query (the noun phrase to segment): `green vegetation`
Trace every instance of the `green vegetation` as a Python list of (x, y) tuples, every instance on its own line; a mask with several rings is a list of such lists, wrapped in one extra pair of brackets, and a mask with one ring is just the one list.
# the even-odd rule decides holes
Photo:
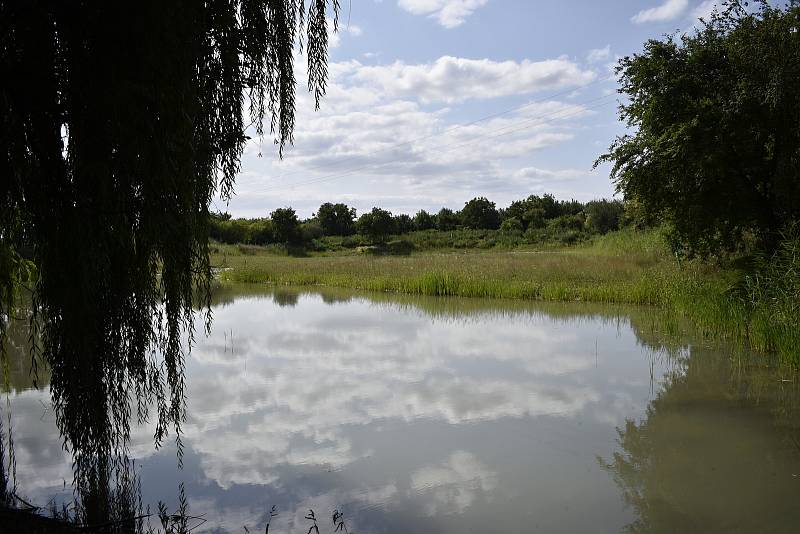
[(618, 138), (600, 160), (613, 163), (612, 176), (625, 199), (639, 204), (642, 214), (649, 219), (659, 219), (669, 223), (671, 240), (678, 251), (710, 257), (727, 252), (741, 252), (749, 240), (768, 253), (774, 252), (786, 227), (800, 218), (800, 85), (800, 3), (794, 1), (772, 8), (766, 0), (744, 2), (728, 1), (720, 13), (716, 13), (696, 32), (646, 42), (642, 52), (622, 59), (617, 67), (624, 96), (619, 117), (635, 132)]
[[(327, 286), (423, 295), (578, 301), (659, 306), (689, 320), (707, 336), (724, 338), (743, 343), (758, 351), (777, 353), (785, 362), (799, 361), (796, 308), (767, 306), (750, 271), (721, 266), (698, 260), (679, 261), (671, 251), (661, 230), (641, 231), (630, 228), (594, 238), (583, 245), (538, 250), (524, 247), (509, 249), (416, 252), (405, 256), (365, 254), (365, 250), (297, 258), (254, 247), (243, 253), (239, 246), (215, 245), (212, 261), (219, 269), (222, 281), (302, 286)], [(783, 264), (794, 262), (794, 278), (783, 274), (782, 292), (798, 291), (797, 256), (791, 257), (791, 249), (783, 252)], [(784, 273), (783, 267), (775, 267), (775, 273)], [(784, 302), (783, 292), (774, 298)], [(765, 258), (765, 263), (778, 264)]]
[[(295, 112), (295, 47), (301, 40), (308, 59), (308, 83), (318, 103), (327, 78), (328, 4), (335, 27), (339, 2), (233, 2), (199, 2), (185, 9), (150, 3), (135, 12), (115, 3), (4, 3), (0, 9), (0, 62), (6, 75), (0, 105), (3, 126), (0, 191), (0, 358), (13, 340), (8, 318), (29, 314), (35, 357), (47, 364), (56, 418), (66, 448), (74, 454), (75, 492), (94, 505), (82, 521), (95, 524), (113, 516), (102, 490), (125, 461), (132, 421), (145, 419), (153, 406), (156, 443), (179, 429), (185, 416), (183, 348), (195, 332), (194, 304), (209, 304), (213, 264), (221, 267), (222, 280), (279, 284), (324, 285), (414, 294), (647, 304), (674, 311), (712, 336), (729, 338), (800, 364), (800, 128), (800, 4), (794, 0), (777, 7), (732, 0), (695, 33), (646, 42), (643, 52), (620, 61), (621, 115), (633, 132), (617, 139), (599, 161), (612, 163), (612, 177), (625, 201), (599, 200), (586, 204), (533, 195), (502, 209), (483, 196), (468, 201), (461, 211), (394, 215), (378, 207), (356, 219), (356, 211), (342, 204), (325, 204), (305, 222), (289, 207), (274, 210), (268, 219), (238, 220), (208, 211), (214, 195), (230, 196), (251, 123), (262, 136), (265, 116), (280, 148), (291, 139)], [(31, 305), (23, 310), (21, 289), (31, 289)]]
[[(326, 88), (329, 30), (338, 24), (339, 2), (212, 1), (177, 3), (146, 2), (131, 8), (116, 2), (0, 2), (0, 68), (4, 77), (0, 94), (0, 262), (0, 361), (5, 361), (8, 318), (32, 314), (33, 357), (48, 366), (55, 417), (66, 449), (73, 453), (74, 491), (87, 505), (85, 523), (105, 523), (113, 517), (102, 489), (127, 456), (131, 423), (148, 420), (155, 424), (154, 440), (159, 444), (171, 431), (178, 435), (185, 413), (183, 358), (195, 331), (193, 306), (198, 298), (208, 304), (212, 272), (209, 260), (210, 203), (215, 194), (229, 199), (248, 135), (264, 135), (264, 119), (280, 150), (291, 141), (295, 118), (296, 58), (300, 46), (308, 60), (308, 86), (318, 104)], [(32, 294), (31, 307), (22, 307), (23, 293)]]
[(211, 238), (222, 243), (248, 245), (289, 245), (296, 253), (301, 249), (311, 252), (331, 252), (368, 246), (385, 247), (387, 241), (401, 239), (412, 244), (410, 248), (419, 250), (512, 247), (523, 245), (574, 244), (619, 228), (631, 222), (620, 200), (595, 200), (584, 204), (577, 201), (558, 201), (551, 194), (535, 195), (513, 202), (507, 209), (497, 209), (495, 204), (484, 197), (473, 198), (458, 212), (443, 207), (435, 216), (421, 209), (413, 218), (405, 213), (396, 215), (378, 206), (356, 218), (356, 210), (344, 204), (323, 203), (313, 216), (301, 222), (291, 208), (280, 208), (272, 212), (268, 218), (232, 219), (229, 214), (213, 214), (210, 234)]

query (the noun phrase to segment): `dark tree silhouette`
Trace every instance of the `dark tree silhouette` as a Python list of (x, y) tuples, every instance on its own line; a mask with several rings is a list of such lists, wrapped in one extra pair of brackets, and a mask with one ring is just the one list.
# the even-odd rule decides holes
[(800, 218), (800, 35), (800, 3), (794, 0), (780, 7), (772, 7), (765, 1), (758, 1), (755, 11), (739, 0), (730, 0), (722, 12), (714, 14), (700, 29), (691, 34), (646, 42), (643, 52), (622, 59), (617, 68), (627, 100), (620, 108), (620, 115), (636, 132), (618, 138), (599, 160), (613, 163), (612, 174), (618, 189), (650, 218), (660, 217), (671, 223), (675, 247), (704, 255), (737, 249), (746, 233), (755, 234), (764, 250), (774, 250), (787, 223)]
[(448, 208), (443, 208), (436, 214), (436, 227), (440, 230), (453, 230), (457, 228), (460, 222), (458, 214)]
[(371, 211), (362, 215), (357, 222), (357, 228), (360, 233), (368, 237), (375, 243), (384, 242), (395, 230), (395, 222), (391, 213), (375, 206)]
[(273, 211), (270, 215), (270, 219), (272, 223), (272, 230), (274, 239), (278, 242), (292, 244), (296, 243), (301, 239), (300, 222), (293, 208), (288, 207), (286, 208), (279, 208)]
[(419, 210), (415, 215), (413, 219), (413, 225), (414, 229), (419, 231), (423, 230), (427, 230), (435, 228), (436, 224), (436, 220), (434, 216), (424, 210)]
[[(32, 288), (32, 325), (38, 328), (38, 356), (53, 370), (50, 381), (58, 426), (75, 457), (76, 483), (85, 483), (98, 458), (124, 459), (132, 416), (143, 420), (150, 405), (155, 404), (157, 444), (174, 428), (177, 435), (184, 412), (183, 357), (194, 335), (193, 298), (207, 307), (212, 274), (208, 259), (209, 205), (214, 194), (230, 197), (247, 135), (246, 112), (258, 136), (263, 134), (263, 118), (281, 151), (292, 138), (295, 110), (295, 53), (299, 42), (308, 58), (308, 85), (318, 103), (326, 88), (329, 1), (323, 0), (226, 0), (119, 3), (94, 0), (79, 2), (0, 0), (0, 263), (0, 344), (5, 345), (5, 316), (13, 312), (21, 284)], [(338, 0), (332, 0), (334, 30), (338, 14)]]
[(495, 203), (490, 201), (484, 197), (479, 197), (471, 200), (466, 203), (460, 214), (462, 223), (468, 228), (479, 229), (497, 229), (500, 224), (500, 216), (495, 206)]
[(602, 199), (588, 202), (585, 206), (584, 210), (586, 214), (586, 226), (592, 231), (597, 232), (602, 234), (619, 229), (624, 213), (624, 206), (622, 202), (618, 200), (612, 200)]
[(355, 224), (356, 212), (355, 208), (350, 208), (346, 204), (340, 203), (335, 204), (328, 202), (321, 205), (316, 214), (316, 216), (322, 228), (324, 235), (337, 235), (346, 236), (355, 233)]

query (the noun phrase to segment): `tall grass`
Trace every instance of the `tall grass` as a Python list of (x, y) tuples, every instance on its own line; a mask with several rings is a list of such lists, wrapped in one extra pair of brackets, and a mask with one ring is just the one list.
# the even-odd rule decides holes
[(748, 329), (749, 338), (753, 345), (762, 350), (775, 352), (785, 359), (795, 359), (800, 348), (800, 226), (793, 226), (788, 229), (777, 251), (771, 255), (760, 255), (756, 257), (752, 271), (745, 276), (737, 293), (749, 316)]
[[(641, 231), (626, 229), (598, 237), (586, 244), (545, 251), (520, 250), (419, 253), (401, 257), (356, 255), (320, 256), (297, 258), (267, 254), (256, 255), (230, 254), (224, 257), (226, 269), (220, 276), (223, 281), (285, 285), (317, 285), (421, 295), (598, 302), (658, 306), (675, 312), (686, 318), (708, 336), (742, 341), (761, 351), (775, 351), (788, 361), (800, 362), (800, 344), (797, 337), (798, 293), (797, 245), (784, 247), (780, 261), (766, 257), (759, 267), (759, 278), (746, 278), (744, 299), (741, 292), (743, 272), (699, 261), (679, 261), (670, 251), (659, 230)], [(211, 261), (221, 263), (224, 259), (217, 254)]]

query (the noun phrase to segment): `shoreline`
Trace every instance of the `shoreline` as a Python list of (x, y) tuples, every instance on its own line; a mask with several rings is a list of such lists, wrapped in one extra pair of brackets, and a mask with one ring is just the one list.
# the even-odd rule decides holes
[(776, 354), (782, 361), (796, 365), (800, 362), (800, 343), (796, 343), (797, 335), (787, 325), (773, 324), (752, 313), (733, 290), (743, 273), (696, 260), (680, 262), (671, 254), (656, 231), (645, 232), (629, 230), (606, 235), (588, 244), (554, 249), (548, 246), (542, 255), (535, 250), (493, 249), (447, 251), (433, 250), (402, 255), (351, 254), (292, 256), (250, 248), (242, 252), (233, 245), (222, 246), (211, 258), (221, 283), (261, 284), (274, 286), (323, 287), (438, 297), (457, 297), (559, 302), (583, 302), (654, 306), (676, 314), (689, 321), (708, 337), (742, 343), (757, 353)]

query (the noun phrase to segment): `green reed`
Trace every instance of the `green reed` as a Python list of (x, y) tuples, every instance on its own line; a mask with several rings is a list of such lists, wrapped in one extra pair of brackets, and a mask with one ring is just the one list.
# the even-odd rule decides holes
[(550, 250), (507, 250), (417, 253), (401, 256), (378, 256), (354, 253), (298, 258), (266, 252), (241, 254), (230, 248), (212, 257), (212, 263), (227, 267), (219, 273), (221, 281), (302, 286), (325, 286), (420, 295), (519, 299), (553, 301), (577, 301), (658, 306), (682, 315), (693, 323), (707, 336), (745, 342), (758, 351), (778, 353), (786, 362), (800, 363), (800, 344), (798, 322), (798, 246), (785, 245), (780, 260), (765, 257), (752, 273), (697, 260), (681, 261), (672, 254), (659, 230), (639, 231), (628, 229), (599, 237), (587, 244)]

